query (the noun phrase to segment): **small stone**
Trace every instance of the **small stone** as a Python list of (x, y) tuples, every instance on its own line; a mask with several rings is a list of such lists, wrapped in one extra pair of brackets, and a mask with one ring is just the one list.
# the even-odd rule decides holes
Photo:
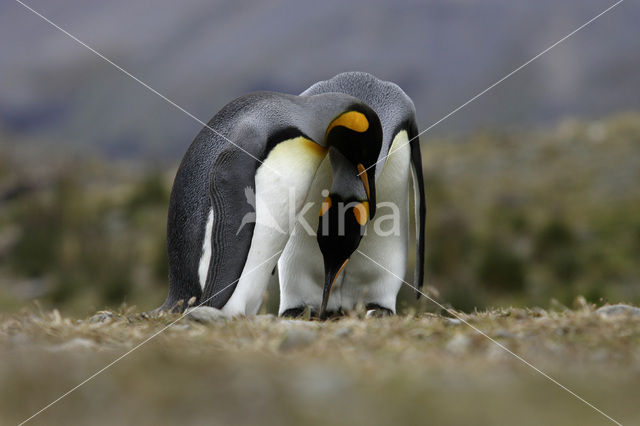
[(604, 306), (596, 310), (596, 313), (600, 315), (605, 317), (621, 315), (640, 316), (640, 308), (624, 304), (617, 304), (615, 305), (610, 305)]
[(89, 322), (92, 323), (101, 323), (110, 322), (113, 318), (113, 313), (108, 311), (100, 311), (95, 314), (89, 318)]
[(367, 318), (383, 318), (392, 316), (394, 314), (390, 311), (385, 309), (368, 309), (365, 316)]
[(216, 322), (222, 322), (228, 320), (228, 316), (219, 309), (207, 306), (200, 306), (193, 308), (187, 310), (185, 317), (193, 321), (199, 322), (205, 324), (210, 324)]
[(281, 351), (286, 351), (303, 348), (309, 345), (316, 339), (317, 335), (317, 331), (311, 329), (301, 328), (295, 328), (288, 331), (285, 336), (279, 347)]
[(444, 318), (444, 321), (445, 325), (452, 326), (456, 326), (462, 324), (462, 322), (460, 319), (456, 318)]

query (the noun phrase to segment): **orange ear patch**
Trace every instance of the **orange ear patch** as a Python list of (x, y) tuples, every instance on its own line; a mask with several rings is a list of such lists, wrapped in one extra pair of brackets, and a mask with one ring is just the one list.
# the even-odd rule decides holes
[(353, 212), (356, 220), (362, 227), (367, 223), (369, 216), (369, 202), (362, 202), (355, 206)]
[(341, 126), (360, 133), (365, 132), (369, 127), (369, 123), (367, 119), (363, 113), (356, 111), (349, 111), (342, 114), (332, 121), (328, 128), (327, 127), (326, 136), (335, 126)]
[(332, 282), (331, 281), (330, 294), (331, 294), (332, 289), (335, 282), (340, 275), (342, 271), (345, 267), (349, 261), (351, 259), (347, 259), (342, 265), (337, 272)]
[(328, 211), (332, 204), (331, 198), (328, 195), (324, 201), (321, 206), (321, 209), (319, 213), (319, 216), (322, 216)]

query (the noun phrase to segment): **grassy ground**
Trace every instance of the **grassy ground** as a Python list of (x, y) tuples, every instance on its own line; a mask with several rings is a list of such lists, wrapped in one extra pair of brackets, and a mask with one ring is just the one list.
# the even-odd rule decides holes
[[(279, 319), (269, 315), (205, 324), (183, 319), (32, 420), (31, 424), (346, 424), (525, 424), (606, 424), (611, 422), (460, 321), (432, 313), (376, 319), (355, 315), (334, 321), (324, 322)], [(579, 298), (573, 310), (505, 309), (461, 315), (465, 320), (540, 368), (623, 424), (639, 424), (640, 336), (640, 314), (605, 315)], [(62, 318), (59, 313), (33, 310), (0, 317), (0, 424), (17, 424), (178, 317), (168, 316), (153, 319), (128, 311), (101, 313), (86, 319)]]

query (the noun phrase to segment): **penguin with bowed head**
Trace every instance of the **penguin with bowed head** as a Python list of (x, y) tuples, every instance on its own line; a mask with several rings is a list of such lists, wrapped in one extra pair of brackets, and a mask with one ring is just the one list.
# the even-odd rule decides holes
[[(168, 214), (167, 237), (169, 264), (169, 293), (162, 309), (180, 311), (195, 297), (195, 304), (221, 309), (228, 316), (257, 314), (270, 276), (289, 237), (297, 216), (301, 213), (318, 167), (327, 156), (330, 163), (330, 197), (337, 202), (327, 209), (334, 220), (350, 223), (339, 236), (327, 235), (327, 239), (340, 238), (339, 244), (349, 249), (343, 254), (322, 260), (320, 251), (316, 262), (326, 265), (328, 270), (337, 271), (344, 261), (358, 245), (364, 231), (363, 222), (375, 213), (375, 176), (382, 140), (381, 122), (373, 110), (357, 99), (346, 94), (330, 93), (304, 97), (270, 92), (257, 92), (240, 97), (223, 107), (197, 136), (182, 159), (173, 184)], [(370, 168), (365, 174), (358, 174), (364, 168)], [(335, 228), (336, 224), (331, 222), (326, 225)]]
[[(383, 131), (383, 141), (374, 177), (377, 190), (378, 216), (374, 222), (367, 225), (366, 234), (347, 264), (342, 264), (339, 277), (327, 277), (322, 266), (315, 261), (322, 254), (325, 260), (330, 259), (335, 250), (331, 245), (332, 240), (315, 242), (313, 237), (302, 231), (301, 223), (297, 224), (278, 263), (280, 286), (280, 315), (297, 316), (308, 307), (322, 317), (350, 310), (362, 303), (371, 314), (394, 314), (396, 310), (396, 299), (405, 274), (408, 259), (410, 182), (413, 181), (416, 233), (416, 252), (414, 285), (418, 290), (422, 287), (425, 249), (425, 195), (421, 156), (414, 104), (401, 88), (394, 83), (383, 81), (365, 72), (346, 72), (327, 80), (316, 83), (303, 92), (301, 96), (315, 96), (322, 93), (337, 92), (354, 96), (370, 106), (380, 118)], [(321, 164), (309, 194), (318, 201), (318, 193), (332, 182), (329, 163)], [(320, 217), (308, 211), (305, 215), (306, 222), (323, 224), (322, 210)], [(359, 171), (365, 174), (373, 170), (365, 168)]]

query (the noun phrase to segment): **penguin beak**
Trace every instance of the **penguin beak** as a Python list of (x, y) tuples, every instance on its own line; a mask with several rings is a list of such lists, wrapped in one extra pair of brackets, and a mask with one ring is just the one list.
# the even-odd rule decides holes
[(370, 208), (369, 213), (369, 219), (373, 218), (375, 214), (376, 205), (375, 200), (376, 200), (375, 187), (375, 177), (370, 175), (370, 171), (365, 168), (360, 162), (357, 166), (358, 174), (363, 184), (365, 193), (366, 193)]
[(326, 319), (326, 309), (333, 285), (340, 274), (349, 261), (347, 258), (337, 270), (334, 268), (325, 266), (325, 281), (323, 291), (323, 297), (321, 306), (319, 314), (319, 318), (322, 320)]

